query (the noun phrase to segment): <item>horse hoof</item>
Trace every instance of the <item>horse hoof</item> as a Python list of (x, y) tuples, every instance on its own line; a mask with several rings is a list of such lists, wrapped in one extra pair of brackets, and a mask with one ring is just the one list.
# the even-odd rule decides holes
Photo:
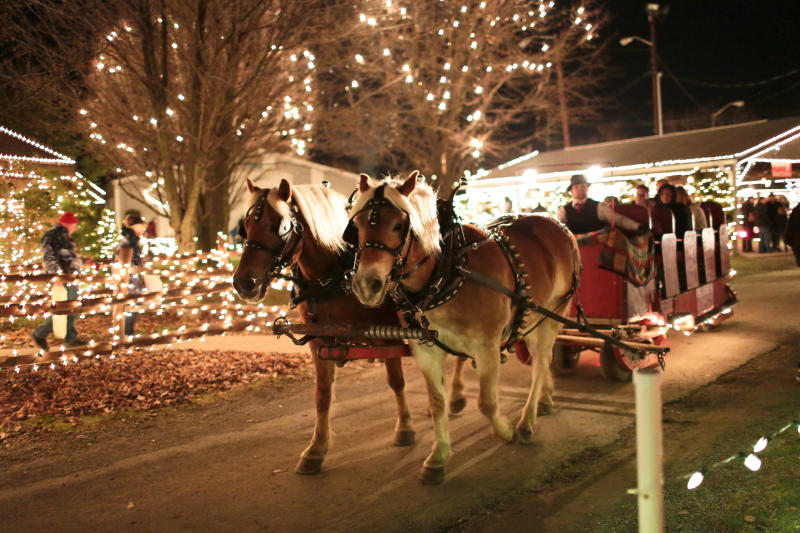
[(439, 485), (443, 483), (444, 479), (444, 467), (433, 468), (431, 467), (423, 467), (417, 476), (419, 481), (424, 485)]
[(552, 414), (553, 410), (553, 405), (550, 403), (539, 403), (537, 411), (537, 415), (542, 416), (544, 416)]
[(322, 465), (324, 458), (317, 458), (301, 457), (295, 469), (296, 473), (304, 475), (311, 475), (320, 474)]
[(404, 430), (400, 431), (396, 431), (395, 434), (393, 445), (398, 447), (407, 446), (412, 446), (415, 442), (415, 432), (412, 430)]
[(527, 427), (517, 427), (518, 442), (521, 444), (529, 444), (533, 442), (533, 432), (531, 428)]
[(466, 406), (467, 402), (466, 398), (461, 398), (451, 401), (449, 405), (450, 413), (455, 414), (461, 412)]

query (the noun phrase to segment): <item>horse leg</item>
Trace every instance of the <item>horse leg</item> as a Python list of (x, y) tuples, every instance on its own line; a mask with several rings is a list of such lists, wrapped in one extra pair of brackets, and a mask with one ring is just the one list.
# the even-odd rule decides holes
[(495, 435), (505, 442), (512, 442), (515, 438), (515, 429), (508, 419), (499, 412), (498, 403), (498, 386), (500, 355), (498, 351), (499, 341), (482, 347), (478, 350), (474, 351), (477, 371), (479, 379), (479, 398), (478, 402), (480, 411), (489, 419)]
[(524, 338), (532, 357), (531, 382), (529, 396), (517, 426), (521, 443), (531, 443), (533, 436), (533, 428), (537, 417), (540, 398), (543, 403), (543, 414), (552, 412), (554, 384), (550, 367), (553, 345), (558, 332), (558, 323), (551, 320), (545, 320), (538, 328)]
[(447, 355), (441, 350), (434, 347), (423, 347), (416, 343), (410, 343), (411, 350), (425, 378), (429, 399), (429, 408), (432, 418), (434, 429), (434, 443), (430, 453), (424, 461), (423, 466), (418, 475), (418, 479), (424, 484), (431, 485), (441, 484), (444, 479), (444, 470), (451, 453), (451, 447), (448, 426), (448, 417), (446, 399), (446, 388), (444, 378), (444, 361)]
[(463, 373), (463, 368), (467, 358), (457, 357), (452, 374), (452, 381), (449, 399), (449, 405), (450, 413), (459, 413), (466, 407), (466, 398), (463, 392), (464, 388)]
[(332, 360), (321, 360), (318, 356), (318, 346), (312, 345), (312, 353), (315, 366), (315, 424), (314, 433), (309, 445), (302, 453), (295, 470), (298, 474), (319, 474), (330, 440), (330, 409), (333, 393), (333, 385), (335, 373), (335, 366)]
[(385, 362), (387, 374), (387, 382), (395, 394), (397, 405), (397, 422), (395, 427), (394, 446), (408, 446), (414, 444), (415, 440), (415, 433), (410, 421), (410, 414), (404, 391), (404, 380), (402, 362), (401, 358), (386, 358)]

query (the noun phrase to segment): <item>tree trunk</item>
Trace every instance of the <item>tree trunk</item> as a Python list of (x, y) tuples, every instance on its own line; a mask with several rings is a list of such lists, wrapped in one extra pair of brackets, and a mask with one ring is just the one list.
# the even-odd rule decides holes
[(570, 142), (569, 121), (567, 101), (565, 90), (565, 84), (562, 63), (559, 57), (555, 62), (557, 78), (557, 89), (560, 115), (563, 138), (563, 147), (566, 148), (570, 146)]

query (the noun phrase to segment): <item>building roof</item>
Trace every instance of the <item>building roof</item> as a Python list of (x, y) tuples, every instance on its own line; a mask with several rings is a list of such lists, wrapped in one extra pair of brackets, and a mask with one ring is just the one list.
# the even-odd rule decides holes
[(11, 161), (24, 161), (38, 163), (60, 165), (74, 165), (75, 161), (66, 156), (55, 151), (50, 148), (5, 127), (0, 126), (0, 161), (4, 160)]
[[(762, 120), (741, 124), (652, 136), (570, 147), (565, 149), (540, 153), (535, 152), (508, 162), (492, 170), (476, 181), (520, 177), (525, 173), (535, 171), (539, 179), (546, 178), (562, 179), (572, 173), (581, 172), (594, 166), (600, 167), (605, 176), (638, 174), (712, 165), (734, 165), (746, 160), (792, 159), (800, 164), (800, 143), (796, 139), (800, 138), (800, 117), (788, 117), (770, 120)], [(781, 146), (780, 150), (772, 150), (777, 146)]]

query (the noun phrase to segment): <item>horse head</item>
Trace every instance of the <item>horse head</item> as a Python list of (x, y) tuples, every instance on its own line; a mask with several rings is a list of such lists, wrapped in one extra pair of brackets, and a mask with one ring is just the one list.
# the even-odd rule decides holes
[(413, 171), (405, 181), (395, 180), (379, 183), (362, 174), (356, 199), (351, 212), (351, 221), (358, 232), (358, 246), (352, 286), (353, 293), (364, 306), (377, 307), (383, 302), (391, 284), (400, 281), (404, 268), (419, 255), (435, 255), (439, 250), (439, 230), (436, 215), (436, 198), (429, 186), (418, 182), (418, 171)]
[(240, 297), (249, 302), (260, 301), (265, 295), (269, 285), (275, 275), (292, 261), (302, 237), (302, 228), (298, 223), (289, 202), (292, 197), (292, 185), (284, 178), (275, 189), (264, 189), (257, 187), (248, 177), (247, 184), (250, 193), (249, 206), (243, 221), (243, 227), (246, 238), (241, 259), (233, 275), (233, 285)]

